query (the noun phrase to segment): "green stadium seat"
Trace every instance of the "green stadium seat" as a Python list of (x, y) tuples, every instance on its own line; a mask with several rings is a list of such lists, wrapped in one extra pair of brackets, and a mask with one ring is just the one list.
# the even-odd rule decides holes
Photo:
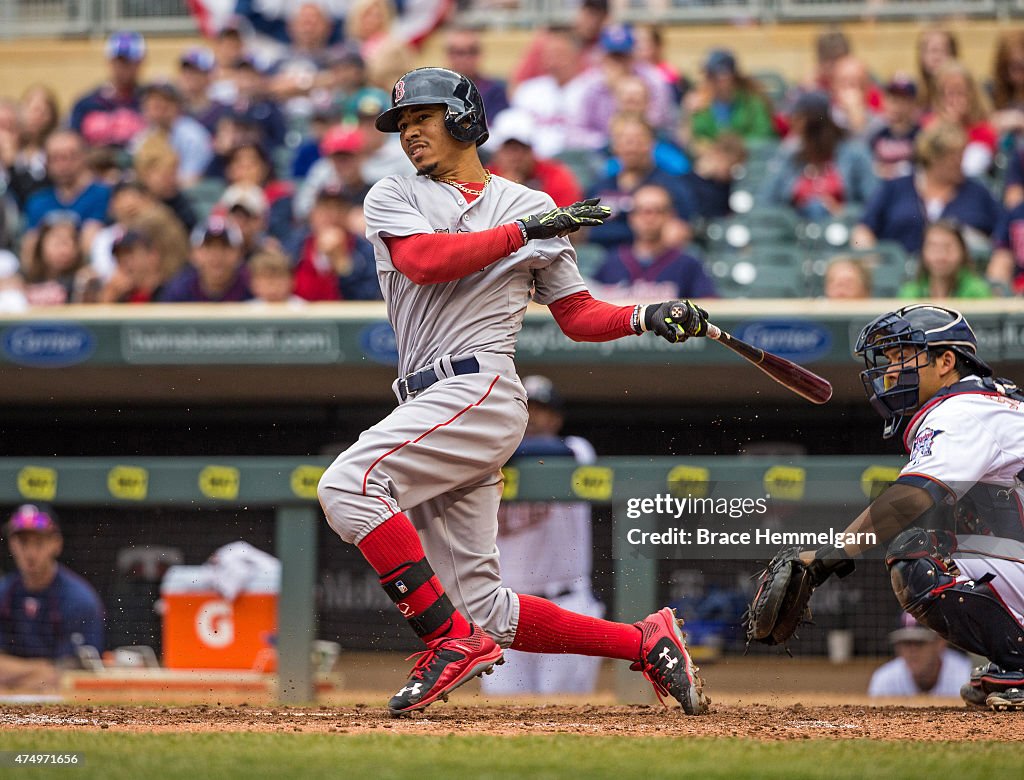
[(201, 220), (205, 220), (226, 189), (225, 183), (220, 178), (204, 178), (185, 190), (184, 194), (195, 211), (197, 216)]
[(787, 207), (754, 207), (750, 212), (708, 222), (704, 230), (704, 236), (709, 249), (714, 250), (724, 248), (741, 249), (755, 243), (775, 243), (796, 242), (799, 219), (793, 210)]
[(577, 257), (577, 263), (581, 274), (585, 277), (592, 278), (603, 263), (606, 255), (605, 249), (597, 244), (585, 243), (575, 245), (575, 249)]
[(709, 253), (704, 263), (714, 280), (720, 295), (727, 298), (801, 298), (807, 296), (807, 289), (804, 252), (797, 247), (789, 244), (757, 244), (741, 250), (726, 250)]
[(751, 72), (750, 75), (759, 85), (763, 89), (764, 93), (772, 102), (773, 106), (777, 106), (784, 98), (789, 88), (789, 86), (784, 76), (780, 72), (769, 69), (759, 69)]
[(863, 249), (823, 250), (811, 261), (808, 272), (809, 293), (816, 297), (823, 295), (824, 276), (830, 262), (839, 257), (848, 257), (856, 259), (865, 264), (872, 274), (872, 293), (874, 297), (898, 297), (899, 287), (916, 273), (917, 264), (915, 259), (907, 254), (900, 244), (890, 241), (881, 241), (872, 249)]
[(553, 158), (569, 167), (576, 177), (581, 189), (585, 191), (599, 178), (600, 172), (597, 167), (601, 155), (588, 150), (578, 149), (565, 149)]

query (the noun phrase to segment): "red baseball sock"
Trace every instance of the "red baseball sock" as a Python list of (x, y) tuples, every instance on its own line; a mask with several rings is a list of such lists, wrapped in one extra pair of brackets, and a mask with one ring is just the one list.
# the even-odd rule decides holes
[(371, 531), (358, 545), (359, 550), (378, 574), (382, 586), (424, 643), (443, 636), (466, 637), (472, 632), (469, 623), (454, 607), (427, 561), (418, 535), (410, 520), (402, 513), (398, 513)]
[(561, 608), (549, 601), (535, 596), (519, 594), (520, 611), (517, 631), (511, 648), (528, 652), (545, 653), (569, 653), (636, 661), (640, 654), (642, 632), (633, 625), (608, 621), (571, 612)]

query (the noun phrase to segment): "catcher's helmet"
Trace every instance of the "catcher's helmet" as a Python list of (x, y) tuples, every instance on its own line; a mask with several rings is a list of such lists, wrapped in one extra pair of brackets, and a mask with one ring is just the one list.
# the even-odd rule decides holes
[[(886, 421), (882, 436), (889, 438), (897, 432), (906, 414), (919, 406), (918, 358), (923, 352), (940, 349), (954, 351), (979, 377), (992, 376), (992, 370), (977, 354), (977, 338), (961, 312), (928, 304), (915, 304), (880, 316), (862, 330), (856, 342), (855, 353), (864, 359), (866, 368), (860, 375), (871, 404)], [(893, 348), (909, 348), (913, 353), (905, 352), (902, 361), (893, 365), (884, 352)]]
[(402, 76), (394, 85), (391, 96), (391, 107), (376, 117), (375, 126), (380, 132), (398, 132), (398, 119), (402, 110), (409, 106), (420, 105), (446, 105), (445, 125), (449, 133), (457, 140), (481, 145), (489, 139), (483, 102), (477, 87), (469, 78), (452, 70), (436, 67), (416, 68)]

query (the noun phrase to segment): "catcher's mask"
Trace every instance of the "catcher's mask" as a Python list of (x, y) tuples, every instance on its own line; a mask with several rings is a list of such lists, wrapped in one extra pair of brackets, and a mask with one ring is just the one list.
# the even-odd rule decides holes
[(403, 75), (393, 87), (391, 100), (392, 106), (377, 117), (375, 125), (380, 132), (398, 133), (398, 120), (402, 111), (409, 106), (424, 105), (439, 105), (445, 107), (445, 126), (451, 136), (461, 142), (472, 142), (479, 146), (486, 142), (489, 136), (483, 102), (476, 85), (467, 77), (454, 71), (437, 67), (426, 67), (413, 70)]
[[(866, 367), (860, 376), (871, 404), (885, 421), (883, 436), (888, 439), (897, 433), (907, 414), (918, 408), (920, 380), (918, 370), (923, 354), (929, 362), (932, 358), (929, 354), (948, 349), (956, 353), (979, 376), (992, 376), (992, 369), (976, 355), (977, 338), (960, 312), (928, 304), (915, 304), (878, 317), (861, 331), (855, 346), (855, 355), (863, 357)], [(901, 353), (895, 363), (885, 352), (899, 349)]]

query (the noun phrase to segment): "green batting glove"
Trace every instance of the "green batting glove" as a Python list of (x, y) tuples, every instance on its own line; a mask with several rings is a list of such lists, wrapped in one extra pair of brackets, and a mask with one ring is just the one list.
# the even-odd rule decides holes
[(519, 220), (527, 240), (534, 239), (546, 239), (566, 235), (576, 231), (585, 226), (599, 226), (610, 216), (611, 208), (598, 205), (599, 197), (578, 202), (566, 207), (555, 208), (545, 213), (535, 215)]

